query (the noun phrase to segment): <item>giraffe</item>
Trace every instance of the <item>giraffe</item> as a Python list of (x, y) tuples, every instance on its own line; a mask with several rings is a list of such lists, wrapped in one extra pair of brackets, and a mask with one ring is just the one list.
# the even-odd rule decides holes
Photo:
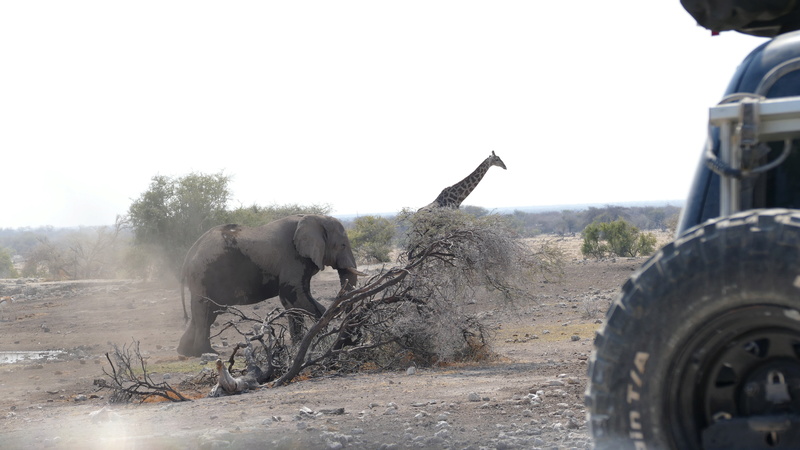
[(502, 160), (492, 151), (492, 154), (487, 158), (468, 176), (459, 182), (442, 190), (438, 197), (431, 203), (422, 209), (427, 209), (439, 207), (452, 208), (459, 208), (461, 204), (466, 198), (475, 188), (484, 176), (491, 166), (497, 166), (506, 170), (506, 167)]

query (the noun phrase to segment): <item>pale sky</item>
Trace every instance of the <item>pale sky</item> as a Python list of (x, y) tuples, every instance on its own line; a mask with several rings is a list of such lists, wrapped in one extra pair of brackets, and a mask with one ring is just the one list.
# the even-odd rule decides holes
[(331, 204), (334, 214), (375, 214), (425, 206), (445, 187), (462, 179), (494, 150), (509, 169), (492, 168), (465, 203), (488, 208), (684, 199), (705, 140), (707, 109), (720, 99), (738, 63), (765, 40), (730, 32), (715, 37), (696, 25), (677, 0), (563, 1), (343, 1), (240, 2), (162, 1), (45, 1), (0, 2), (0, 227), (108, 225), (148, 188), (153, 175), (181, 176), (193, 172), (231, 174), (232, 205)]

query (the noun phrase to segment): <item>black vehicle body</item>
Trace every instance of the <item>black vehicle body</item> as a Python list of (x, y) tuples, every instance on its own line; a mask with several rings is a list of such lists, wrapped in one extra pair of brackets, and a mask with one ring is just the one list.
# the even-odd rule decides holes
[[(796, 96), (800, 95), (800, 71), (795, 70), (784, 75), (766, 92), (759, 92), (759, 86), (766, 75), (776, 67), (800, 56), (800, 30), (780, 35), (759, 46), (746, 57), (736, 71), (726, 91), (726, 95), (737, 93), (754, 93), (769, 98)], [(758, 208), (780, 208), (800, 209), (800, 157), (795, 154), (774, 170), (766, 173), (761, 180), (752, 180), (756, 185), (750, 199), (744, 199), (747, 209)], [(677, 234), (681, 234), (690, 228), (720, 215), (719, 176), (711, 171), (705, 163), (705, 155), (703, 155), (685, 206), (682, 215)], [(719, 143), (716, 133), (713, 133), (714, 145), (718, 149)]]

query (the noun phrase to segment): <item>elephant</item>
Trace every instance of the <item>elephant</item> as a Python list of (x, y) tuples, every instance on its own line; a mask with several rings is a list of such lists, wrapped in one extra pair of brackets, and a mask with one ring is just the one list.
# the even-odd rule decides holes
[[(253, 304), (279, 295), (283, 308), (300, 308), (319, 319), (326, 309), (311, 296), (310, 279), (326, 266), (337, 269), (342, 290), (353, 290), (360, 275), (345, 229), (340, 221), (330, 216), (309, 214), (288, 216), (259, 227), (249, 227), (231, 224), (214, 227), (201, 236), (187, 252), (181, 272), (181, 296), (184, 307), (184, 317), (190, 320), (177, 348), (179, 355), (198, 356), (204, 353), (217, 353), (210, 345), (210, 327), (223, 308), (218, 306)], [(289, 329), (292, 340), (297, 341), (302, 335), (302, 315), (289, 314)], [(184, 291), (187, 284), (190, 292), (191, 319), (186, 313)]]

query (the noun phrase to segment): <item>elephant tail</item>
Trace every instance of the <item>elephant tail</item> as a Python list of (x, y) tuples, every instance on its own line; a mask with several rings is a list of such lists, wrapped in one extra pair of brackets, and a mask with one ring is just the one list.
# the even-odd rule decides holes
[(185, 306), (185, 280), (186, 278), (184, 273), (181, 277), (181, 285), (180, 289), (181, 293), (181, 298), (184, 314), (184, 323), (188, 322), (189, 321), (189, 317)]

